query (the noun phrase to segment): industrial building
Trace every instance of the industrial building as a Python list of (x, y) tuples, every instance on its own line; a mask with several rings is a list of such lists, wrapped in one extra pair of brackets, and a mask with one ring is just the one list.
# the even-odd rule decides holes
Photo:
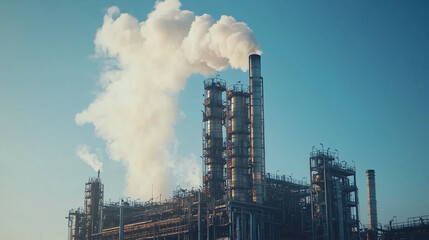
[[(293, 179), (289, 176), (265, 173), (264, 111), (263, 79), (261, 75), (261, 56), (254, 54), (249, 56), (249, 86), (238, 84), (228, 87), (223, 79), (217, 77), (204, 80), (204, 96), (202, 156), (203, 160), (203, 190), (176, 189), (172, 198), (163, 202), (139, 202), (122, 199), (118, 202), (104, 202), (104, 188), (100, 176), (89, 179), (85, 186), (85, 207), (69, 211), (68, 218), (69, 240), (176, 239), (232, 239), (243, 240), (312, 239), (316, 240), (341, 239), (361, 239), (366, 234), (360, 230), (358, 210), (359, 203), (355, 168), (340, 160), (337, 152), (313, 147), (309, 157), (310, 184)], [(375, 202), (375, 181), (373, 198)], [(376, 216), (371, 218), (376, 223)]]

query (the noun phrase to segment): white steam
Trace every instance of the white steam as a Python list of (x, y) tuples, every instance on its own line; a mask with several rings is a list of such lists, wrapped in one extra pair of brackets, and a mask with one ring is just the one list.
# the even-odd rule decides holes
[(102, 162), (101, 162), (96, 154), (90, 152), (90, 150), (89, 146), (85, 145), (79, 145), (76, 150), (76, 152), (77, 156), (94, 169), (94, 171), (101, 171), (102, 169)]
[(170, 194), (169, 176), (181, 180), (180, 185), (197, 186), (201, 183), (201, 163), (194, 155), (189, 158), (177, 157), (174, 150), (175, 140), (174, 128), (179, 110), (177, 102), (178, 95), (183, 88), (188, 77), (192, 74), (208, 75), (231, 67), (247, 71), (248, 54), (260, 53), (251, 29), (244, 23), (236, 21), (233, 17), (223, 16), (216, 22), (208, 15), (196, 16), (193, 12), (180, 9), (181, 3), (177, 0), (156, 1), (154, 9), (143, 22), (139, 22), (136, 18), (126, 13), (121, 13), (118, 7), (110, 7), (105, 15), (103, 25), (97, 32), (95, 40), (96, 55), (105, 59), (105, 69), (100, 78), (102, 89), (88, 108), (77, 114), (75, 120), (78, 125), (89, 123), (94, 125), (97, 136), (105, 140), (110, 158), (123, 163), (127, 169), (127, 194), (133, 197), (146, 198), (150, 196), (153, 185), (154, 194)]

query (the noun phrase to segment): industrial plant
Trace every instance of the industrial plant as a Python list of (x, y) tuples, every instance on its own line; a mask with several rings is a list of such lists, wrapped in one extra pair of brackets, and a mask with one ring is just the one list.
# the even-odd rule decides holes
[(355, 168), (339, 158), (337, 150), (312, 147), (308, 160), (309, 172), (309, 183), (294, 179), (290, 176), (266, 173), (265, 165), (264, 106), (263, 78), (261, 74), (261, 56), (253, 53), (249, 58), (249, 85), (237, 84), (228, 87), (225, 81), (218, 77), (210, 78), (204, 81), (204, 95), (202, 155), (203, 163), (202, 189), (192, 190), (178, 188), (173, 194), (173, 198), (160, 202), (151, 201), (141, 202), (122, 199), (117, 202), (104, 202), (104, 186), (99, 175), (91, 179), (85, 184), (84, 207), (70, 210), (68, 216), (69, 240), (122, 240), (167, 239), (190, 240), (213, 239), (250, 240), (307, 239), (317, 240), (398, 239), (429, 239), (429, 216), (411, 218), (405, 223), (391, 223), (383, 227), (377, 222), (377, 209), (375, 175), (375, 170), (367, 170), (369, 216), (371, 221), (369, 226), (362, 225), (359, 219), (359, 203)]

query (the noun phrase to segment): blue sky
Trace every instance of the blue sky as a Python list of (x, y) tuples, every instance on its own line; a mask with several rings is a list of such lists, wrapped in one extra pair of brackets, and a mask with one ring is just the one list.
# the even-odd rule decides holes
[[(309, 176), (308, 157), (312, 146), (320, 143), (339, 150), (341, 160), (356, 163), (359, 192), (361, 219), (364, 225), (368, 222), (365, 169), (375, 169), (376, 175), (379, 221), (385, 225), (394, 215), (400, 221), (412, 216), (429, 214), (428, 162), (426, 155), (429, 145), (429, 4), (424, 1), (324, 1), (235, 1), (182, 1), (182, 9), (188, 9), (199, 15), (207, 13), (217, 19), (224, 13), (244, 22), (253, 30), (262, 50), (262, 74), (265, 82), (266, 160), (267, 171), (291, 175), (298, 180)], [(60, 4), (53, 1), (0, 1), (0, 209), (5, 217), (0, 220), (0, 239), (66, 239), (67, 222), (64, 218), (69, 210), (83, 205), (84, 182), (96, 173), (75, 155), (76, 146), (83, 142), (103, 150), (106, 144), (96, 136), (91, 125), (77, 126), (74, 120), (75, 114), (85, 109), (94, 98), (98, 88), (97, 81), (102, 67), (100, 60), (93, 58), (95, 32), (102, 24), (105, 11), (113, 5), (143, 21), (154, 6), (152, 1), (65, 1)], [(176, 135), (181, 144), (179, 150), (180, 155), (201, 155), (201, 142), (202, 76), (195, 75), (190, 78), (184, 91), (179, 94), (179, 105), (183, 113), (176, 126)], [(112, 161), (103, 153), (104, 170), (102, 175), (105, 186), (105, 200), (123, 197), (125, 168), (119, 163)], [(220, 74), (231, 83), (247, 81), (247, 74), (237, 70), (228, 70)]]

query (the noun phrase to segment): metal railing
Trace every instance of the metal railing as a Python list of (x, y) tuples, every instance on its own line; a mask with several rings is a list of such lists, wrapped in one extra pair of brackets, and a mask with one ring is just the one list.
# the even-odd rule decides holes
[(386, 225), (386, 228), (396, 230), (401, 229), (418, 227), (423, 226), (429, 226), (429, 215), (424, 215), (426, 216), (422, 216), (412, 217), (408, 218), (406, 222), (393, 222), (393, 220), (390, 221), (389, 225)]
[(228, 90), (236, 92), (249, 93), (249, 86), (242, 84), (236, 84), (232, 85), (232, 86), (228, 88)]
[(299, 185), (305, 186), (309, 186), (309, 184), (305, 181), (292, 178), (292, 176), (274, 174), (270, 173), (267, 173), (266, 175), (266, 179), (268, 179), (282, 181)]
[(216, 78), (209, 78), (205, 80), (204, 81), (204, 85), (205, 89), (207, 87), (214, 86), (226, 89), (226, 81), (218, 77), (214, 77)]

